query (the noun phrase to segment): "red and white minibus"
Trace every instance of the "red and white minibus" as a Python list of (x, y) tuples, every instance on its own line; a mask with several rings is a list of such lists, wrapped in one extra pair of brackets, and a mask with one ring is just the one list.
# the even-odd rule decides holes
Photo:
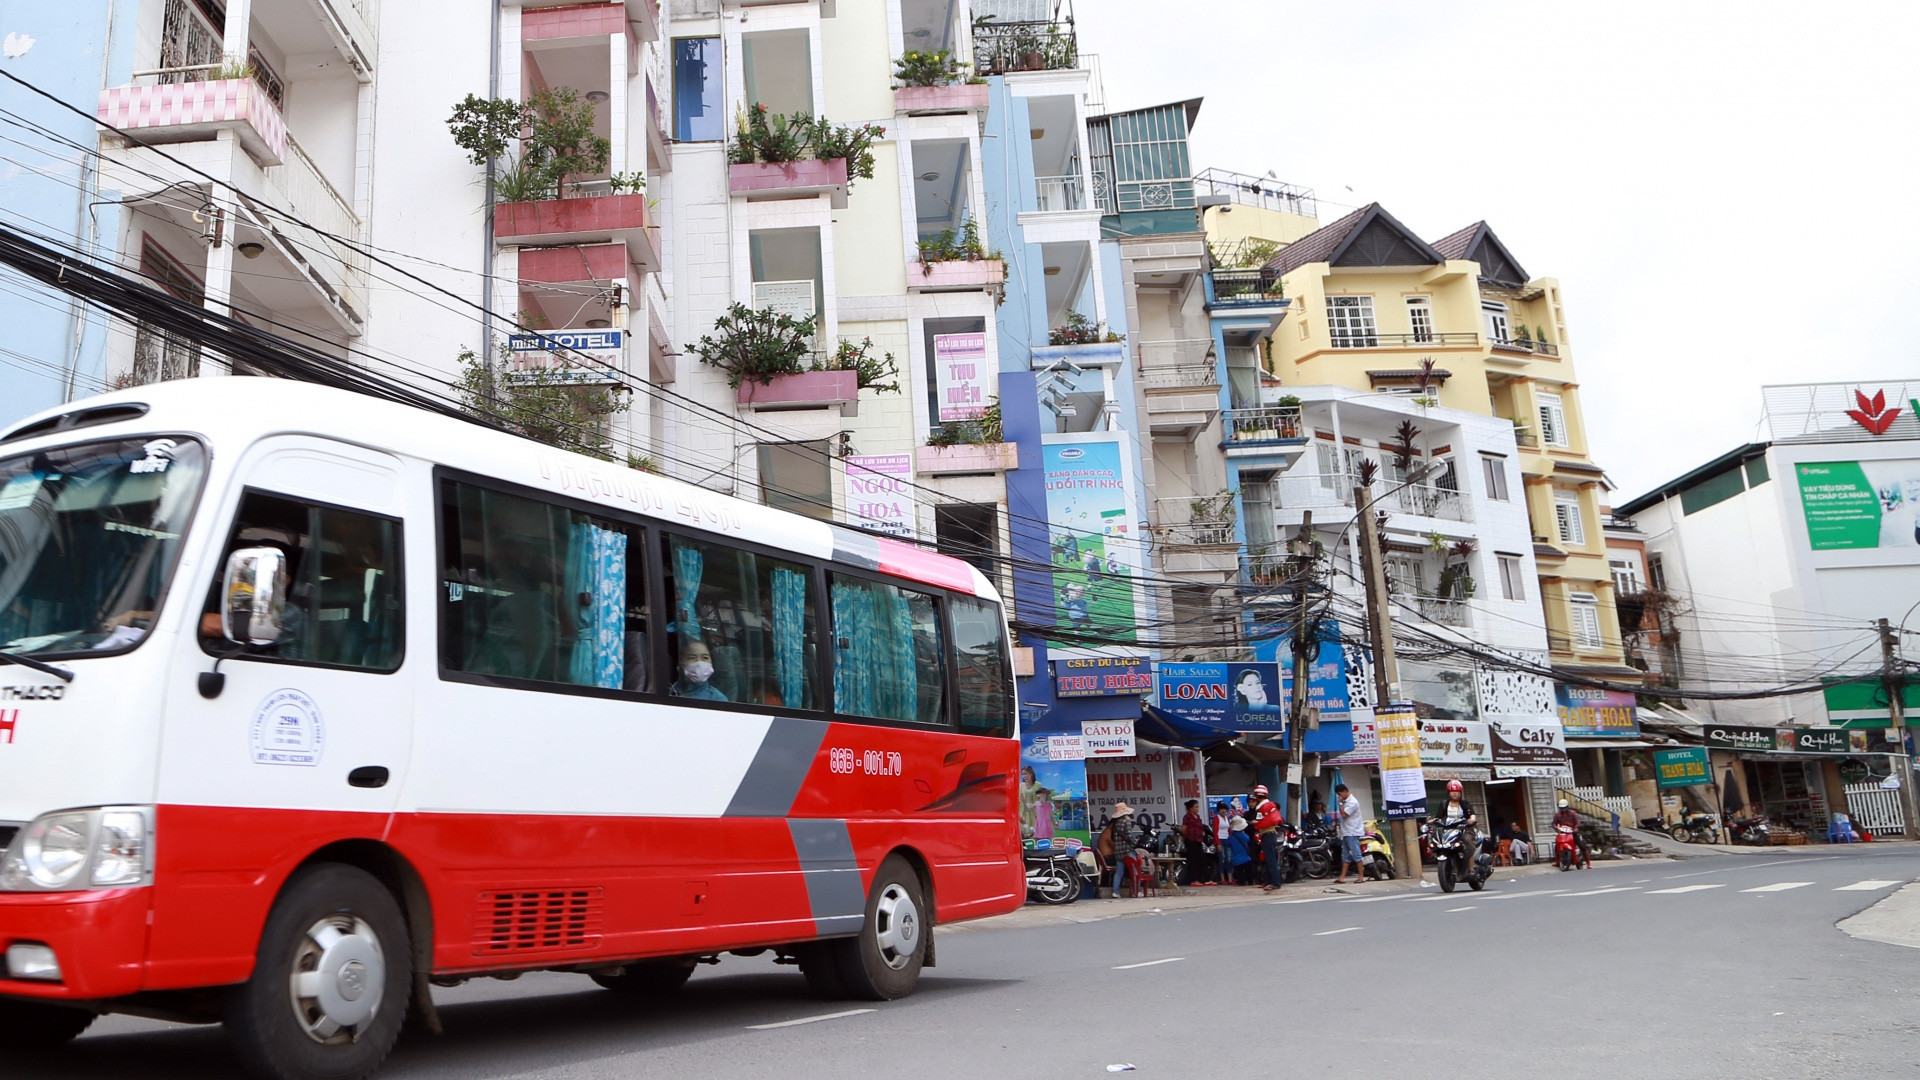
[(360, 1077), (384, 1059), (411, 1005), (431, 1025), (430, 985), (537, 969), (581, 972), (614, 992), (663, 994), (722, 952), (774, 951), (824, 994), (884, 999), (906, 994), (933, 957), (933, 924), (1008, 912), (1023, 902), (1012, 679), (1005, 618), (990, 582), (966, 562), (372, 398), (280, 380), (226, 377), (138, 387), (40, 414), (0, 437), (0, 1050), (70, 1040), (101, 1012), (222, 1023), (254, 1072), (286, 1078)]

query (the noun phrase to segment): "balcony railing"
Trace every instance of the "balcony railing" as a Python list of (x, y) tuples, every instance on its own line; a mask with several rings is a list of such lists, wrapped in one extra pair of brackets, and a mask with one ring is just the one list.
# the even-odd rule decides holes
[(1206, 338), (1153, 340), (1138, 342), (1140, 364), (1143, 369), (1166, 368), (1202, 365), (1212, 366), (1213, 338)]
[(1147, 368), (1140, 373), (1141, 384), (1144, 389), (1151, 391), (1171, 391), (1189, 389), (1215, 389), (1219, 386), (1217, 368), (1211, 364), (1190, 364), (1165, 367)]
[[(359, 294), (364, 288), (371, 261), (359, 243), (362, 237), (361, 221), (348, 202), (325, 177), (301, 146), (289, 135), (282, 165), (264, 171), (272, 192), (271, 200), (318, 230), (354, 243), (350, 244), (317, 235), (303, 245), (313, 257), (312, 266), (327, 283), (341, 292), (341, 300), (363, 318), (368, 309)], [(292, 230), (298, 241), (306, 240), (297, 228)]]
[[(136, 79), (150, 77), (160, 84), (207, 81), (226, 63), (223, 29), (214, 27), (192, 0), (168, 0), (163, 17), (160, 62), (157, 68), (133, 72)], [(277, 108), (285, 108), (285, 89), (283, 80), (267, 63), (257, 48), (249, 48), (249, 63), (253, 77)]]
[(1282, 285), (1278, 271), (1262, 268), (1226, 269), (1212, 271), (1213, 295), (1215, 303), (1241, 302), (1271, 298), (1279, 298), (1282, 294)]
[(976, 74), (982, 76), (1031, 71), (1071, 69), (1078, 65), (1079, 58), (1076, 34), (1072, 22), (992, 20), (976, 23), (971, 30)]
[(1226, 410), (1221, 414), (1223, 434), (1226, 445), (1296, 440), (1304, 438), (1300, 410), (1297, 406), (1262, 406), (1264, 407)]
[(1559, 351), (1557, 346), (1544, 342), (1527, 339), (1496, 339), (1491, 342), (1492, 347), (1498, 350), (1524, 352), (1538, 355), (1559, 356)]
[(1166, 497), (1155, 500), (1155, 523), (1148, 528), (1159, 546), (1182, 547), (1234, 545), (1237, 511), (1230, 495)]
[[(1424, 596), (1411, 597), (1422, 618), (1429, 622), (1453, 626), (1465, 627), (1470, 625), (1468, 601), (1461, 599)], [(1404, 604), (1408, 598), (1402, 596), (1401, 600)]]
[(1336, 330), (1332, 334), (1331, 343), (1334, 348), (1399, 348), (1429, 346), (1476, 347), (1479, 343), (1479, 334), (1472, 332), (1379, 333), (1370, 331)]
[(1350, 475), (1342, 473), (1326, 474), (1289, 472), (1272, 481), (1272, 490), (1277, 506), (1286, 509), (1309, 509), (1352, 505), (1354, 481)]
[(1084, 209), (1083, 180), (1079, 175), (1049, 177), (1035, 177), (1038, 207), (1039, 211), (1074, 211)]
[(1514, 434), (1516, 445), (1521, 448), (1538, 449), (1540, 445), (1538, 436), (1532, 431), (1516, 427)]
[(1175, 178), (1111, 181), (1106, 173), (1096, 169), (1094, 175), (1095, 200), (1106, 213), (1126, 213), (1168, 210), (1192, 209), (1196, 206), (1193, 180), (1189, 178)]
[(1459, 492), (1419, 486), (1390, 489), (1384, 503), (1402, 512), (1431, 518), (1469, 523), (1472, 519), (1468, 502)]

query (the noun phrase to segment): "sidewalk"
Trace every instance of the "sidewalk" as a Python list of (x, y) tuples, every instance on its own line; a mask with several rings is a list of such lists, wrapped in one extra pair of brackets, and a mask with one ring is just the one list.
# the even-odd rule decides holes
[(1766, 856), (1776, 857), (1817, 852), (1824, 853), (1852, 850), (1876, 850), (1881, 845), (1893, 845), (1909, 843), (1905, 838), (1876, 840), (1866, 844), (1829, 844), (1818, 841), (1802, 845), (1749, 845), (1699, 844), (1676, 841), (1666, 834), (1635, 828), (1624, 828), (1622, 834), (1657, 847), (1665, 854), (1677, 860), (1727, 854)]
[[(1414, 893), (1437, 889), (1431, 867), (1425, 869), (1424, 885), (1404, 879), (1334, 885), (1332, 879), (1297, 881), (1270, 895), (1255, 887), (1231, 886), (1193, 887), (1155, 897), (1085, 900), (1063, 905), (1029, 904), (1010, 914), (957, 924), (936, 926), (937, 935), (993, 930), (1032, 928), (1096, 922), (1127, 917), (1169, 914), (1204, 909), (1286, 903), (1331, 895), (1369, 896), (1395, 892)], [(1496, 890), (1505, 881), (1559, 873), (1551, 863), (1536, 863), (1528, 866), (1496, 868), (1491, 884)], [(1642, 866), (1667, 859), (1621, 859), (1594, 862), (1593, 870)], [(1741, 848), (1744, 853), (1761, 849)], [(1458, 891), (1469, 891), (1463, 884)]]

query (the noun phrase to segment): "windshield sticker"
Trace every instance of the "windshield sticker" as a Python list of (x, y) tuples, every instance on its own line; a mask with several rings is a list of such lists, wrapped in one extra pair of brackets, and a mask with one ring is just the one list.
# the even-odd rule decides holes
[(130, 463), (129, 470), (132, 474), (164, 473), (171, 464), (178, 444), (174, 439), (157, 439), (144, 444), (144, 458)]
[(0, 511), (20, 509), (32, 503), (43, 485), (43, 479), (38, 473), (15, 476), (0, 491)]
[(58, 683), (48, 685), (12, 685), (0, 686), (0, 701), (41, 700), (59, 700), (63, 698), (66, 686)]
[(14, 743), (15, 729), (18, 718), (19, 710), (0, 710), (0, 743), (10, 744)]
[(298, 689), (284, 688), (272, 693), (256, 708), (251, 727), (251, 747), (254, 764), (316, 766), (321, 758), (324, 742), (324, 734), (321, 713), (314, 701)]
[(103, 526), (106, 531), (127, 533), (150, 538), (169, 541), (179, 539), (179, 534), (116, 521), (106, 521)]

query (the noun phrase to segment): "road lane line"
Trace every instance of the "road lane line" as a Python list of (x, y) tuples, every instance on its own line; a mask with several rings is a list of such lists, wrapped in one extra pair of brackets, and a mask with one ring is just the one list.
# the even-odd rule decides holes
[(1470, 905), (1447, 910), (1448, 913), (1475, 910), (1476, 906)]
[(1544, 896), (1562, 894), (1570, 891), (1562, 889), (1533, 891), (1517, 893), (1498, 893), (1489, 895), (1482, 898), (1489, 900), (1499, 900), (1537, 896)]
[(1764, 893), (1781, 892), (1814, 884), (1813, 882), (1797, 881), (1780, 882), (1758, 887), (1740, 890), (1745, 893)]
[(1899, 881), (1885, 880), (1866, 880), (1839, 887), (1832, 891), (1873, 891), (1887, 888), (1901, 884)]
[(1355, 926), (1320, 932), (1310, 936), (1327, 936), (1345, 933), (1362, 929), (1361, 927)]
[(1266, 901), (1270, 904), (1282, 905), (1305, 904), (1345, 899), (1351, 899), (1340, 895), (1328, 895), (1299, 899)]
[(1115, 966), (1111, 970), (1128, 970), (1182, 961), (1183, 957), (1173, 957), (1131, 964)]
[(1576, 892), (1563, 893), (1561, 898), (1602, 895), (1630, 891), (1638, 891), (1638, 886), (1623, 886)]
[(779, 1022), (746, 1026), (748, 1030), (769, 1030), (790, 1027), (875, 1012), (874, 1008), (860, 1008)]
[(1716, 889), (1726, 887), (1726, 883), (1714, 883), (1710, 884), (1697, 884), (1649, 891), (1645, 895), (1679, 894)]
[(1406, 897), (1396, 895), (1380, 896), (1343, 900), (1344, 903), (1371, 903), (1387, 901), (1404, 900)]
[(1741, 866), (1725, 867), (1712, 870), (1665, 876), (1663, 880), (1675, 880), (1721, 873), (1727, 873), (1763, 869), (1775, 869), (1779, 859), (1790, 859), (1797, 865), (1815, 861), (1827, 861), (1848, 856), (1828, 855), (1830, 856), (1770, 856), (1767, 861)]

